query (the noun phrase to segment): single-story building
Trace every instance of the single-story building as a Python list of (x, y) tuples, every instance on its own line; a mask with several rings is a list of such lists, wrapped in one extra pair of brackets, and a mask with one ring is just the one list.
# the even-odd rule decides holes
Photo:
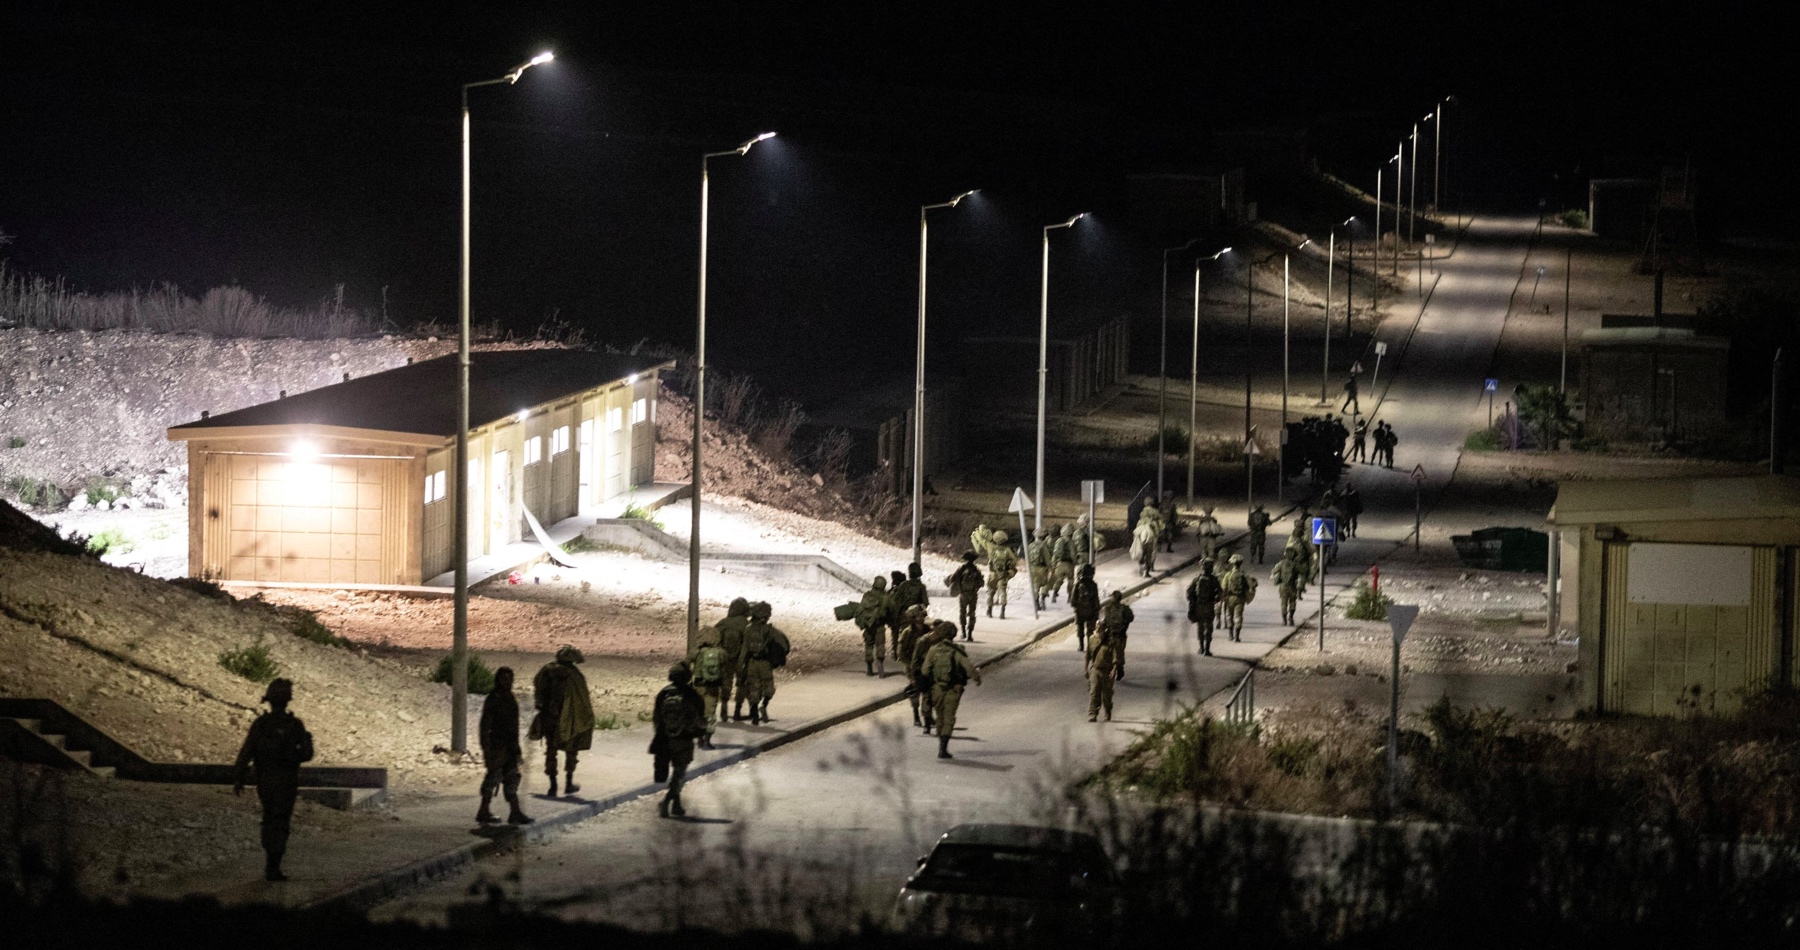
[(1583, 708), (1589, 711), (1662, 715), (1725, 712), (1738, 708), (1747, 696), (1776, 684), (1794, 684), (1795, 625), (1800, 609), (1800, 479), (1781, 475), (1726, 478), (1625, 479), (1562, 482), (1548, 524), (1561, 535), (1563, 611), (1574, 610), (1583, 687)]
[[(457, 430), (457, 359), (453, 354), (172, 427), (167, 436), (189, 445), (189, 574), (221, 580), (416, 585), (453, 568), (453, 517), (460, 481), (450, 477)], [(526, 537), (525, 509), (546, 526), (653, 481), (658, 373), (672, 364), (648, 358), (571, 350), (541, 349), (472, 353), (469, 416), (469, 555), (474, 558)]]
[(1608, 315), (1601, 328), (1582, 332), (1579, 357), (1585, 430), (1591, 435), (1622, 442), (1646, 442), (1716, 430), (1725, 418), (1729, 339), (1699, 334), (1691, 329), (1661, 325), (1630, 325), (1625, 318)]

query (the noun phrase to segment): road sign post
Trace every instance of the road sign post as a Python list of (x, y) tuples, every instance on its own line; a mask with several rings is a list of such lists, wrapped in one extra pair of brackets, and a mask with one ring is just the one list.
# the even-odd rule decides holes
[(1096, 505), (1104, 501), (1104, 480), (1082, 480), (1082, 500), (1087, 506), (1089, 536), (1087, 550), (1087, 563), (1092, 566), (1094, 553), (1094, 542), (1096, 534)]
[(1397, 810), (1397, 775), (1398, 771), (1397, 730), (1398, 707), (1399, 703), (1400, 649), (1407, 632), (1416, 619), (1420, 609), (1417, 605), (1390, 604), (1386, 608), (1392, 634), (1392, 652), (1390, 704), (1390, 721), (1388, 725), (1387, 757), (1388, 763), (1388, 782), (1387, 793), (1389, 814)]
[(1410, 476), (1415, 485), (1415, 553), (1419, 552), (1421, 543), (1422, 529), (1422, 484), (1426, 478), (1426, 474), (1421, 464), (1416, 464)]
[(1337, 519), (1330, 517), (1313, 517), (1311, 521), (1311, 537), (1315, 545), (1316, 559), (1319, 568), (1318, 583), (1320, 601), (1318, 647), (1323, 653), (1326, 616), (1325, 587), (1326, 571), (1326, 553), (1327, 545), (1335, 545), (1337, 541)]
[(1252, 434), (1246, 441), (1243, 447), (1246, 463), (1247, 512), (1254, 509), (1254, 493), (1253, 470), (1255, 459), (1260, 456), (1260, 450), (1255, 441), (1254, 434), (1257, 427), (1253, 425), (1250, 430)]
[(1377, 340), (1374, 344), (1374, 349), (1376, 356), (1376, 361), (1370, 387), (1371, 398), (1378, 398), (1378, 389), (1379, 371), (1382, 358), (1387, 351), (1387, 343)]
[(1016, 487), (1008, 509), (1009, 512), (1015, 512), (1019, 515), (1021, 559), (1026, 561), (1025, 571), (1033, 605), (1034, 620), (1038, 617), (1038, 593), (1035, 583), (1035, 579), (1031, 573), (1029, 559), (1029, 547), (1030, 539), (1026, 532), (1025, 512), (1032, 509), (1034, 505), (1030, 498), (1025, 495), (1022, 488)]
[(1491, 430), (1493, 423), (1493, 404), (1494, 396), (1497, 391), (1499, 382), (1497, 378), (1485, 378), (1484, 389), (1487, 398), (1488, 418), (1488, 426)]

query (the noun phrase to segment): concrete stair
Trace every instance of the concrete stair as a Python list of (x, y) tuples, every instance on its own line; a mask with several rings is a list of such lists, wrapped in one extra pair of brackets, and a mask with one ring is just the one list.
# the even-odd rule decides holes
[(93, 750), (71, 748), (67, 735), (46, 731), (43, 720), (0, 716), (0, 755), (40, 764), (69, 769), (79, 769), (103, 778), (114, 778), (117, 771), (116, 767), (95, 765)]

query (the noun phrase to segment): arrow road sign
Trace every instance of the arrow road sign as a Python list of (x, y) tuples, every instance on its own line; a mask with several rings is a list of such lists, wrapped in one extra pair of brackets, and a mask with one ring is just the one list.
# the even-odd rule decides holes
[(1394, 640), (1397, 645), (1403, 642), (1410, 628), (1421, 610), (1417, 605), (1388, 604), (1387, 609), (1387, 616), (1393, 635)]
[(1328, 545), (1336, 544), (1336, 535), (1337, 519), (1330, 517), (1315, 517), (1311, 519), (1312, 539), (1313, 544)]
[(1244, 447), (1245, 453), (1253, 457), (1261, 456), (1260, 449), (1254, 439), (1246, 440)]
[(1359, 360), (1353, 364), (1351, 371), (1351, 375), (1359, 375), (1364, 371)]
[(1008, 513), (1022, 513), (1033, 509), (1034, 505), (1030, 498), (1024, 493), (1022, 488), (1016, 488), (1008, 507)]
[(1417, 464), (1411, 473), (1410, 477), (1417, 483), (1421, 483), (1427, 478), (1426, 473), (1421, 464)]

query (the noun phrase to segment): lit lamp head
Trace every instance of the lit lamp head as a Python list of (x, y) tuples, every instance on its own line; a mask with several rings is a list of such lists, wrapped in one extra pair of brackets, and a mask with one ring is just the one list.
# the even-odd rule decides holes
[(761, 142), (772, 138), (776, 136), (775, 132), (771, 131), (762, 133), (742, 143), (735, 151), (740, 155), (744, 155), (755, 145)]
[(520, 410), (515, 417), (517, 422), (525, 422), (530, 416), (530, 410)]
[(297, 462), (311, 462), (316, 460), (319, 455), (318, 447), (313, 443), (305, 440), (296, 440), (289, 449), (288, 456)]
[(535, 56), (530, 60), (516, 67), (505, 76), (507, 84), (515, 84), (525, 71), (532, 67), (549, 63), (553, 61), (554, 57), (553, 53), (546, 51)]
[(960, 204), (961, 201), (976, 194), (977, 189), (971, 189), (955, 196), (949, 202), (949, 206), (953, 208)]

